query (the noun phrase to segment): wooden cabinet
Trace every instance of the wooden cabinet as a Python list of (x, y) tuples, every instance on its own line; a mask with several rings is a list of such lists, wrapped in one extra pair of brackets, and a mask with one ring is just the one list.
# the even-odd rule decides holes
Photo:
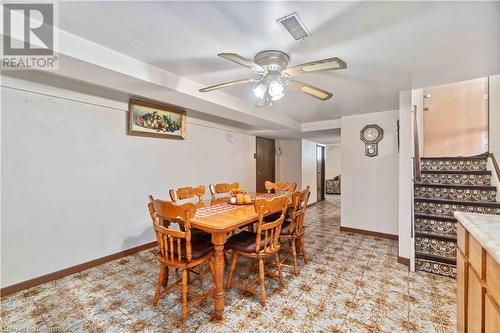
[(500, 332), (500, 310), (493, 299), (487, 295), (485, 299), (485, 333), (496, 333)]
[(484, 333), (500, 333), (500, 294), (500, 265), (491, 258), (478, 241), (471, 235), (459, 224), (457, 228), (457, 332)]
[(468, 268), (468, 264), (462, 254), (460, 250), (458, 250), (457, 257), (457, 331), (460, 333), (464, 333), (466, 329), (467, 315), (467, 301), (466, 303), (467, 296), (466, 292)]

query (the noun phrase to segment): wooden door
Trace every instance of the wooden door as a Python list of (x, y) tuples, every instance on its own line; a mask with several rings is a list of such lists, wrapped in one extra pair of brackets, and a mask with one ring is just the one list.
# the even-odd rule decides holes
[(317, 151), (316, 155), (317, 161), (316, 165), (317, 171), (317, 201), (321, 201), (325, 199), (325, 147), (323, 146), (317, 145)]
[(274, 182), (275, 180), (275, 140), (266, 138), (256, 137), (256, 191), (261, 193), (265, 193), (266, 191), (264, 184), (267, 180)]
[(488, 151), (488, 78), (481, 78), (472, 80), (443, 85), (424, 89), (423, 116), (424, 130), (423, 147), (425, 157), (440, 156), (468, 156), (477, 155)]

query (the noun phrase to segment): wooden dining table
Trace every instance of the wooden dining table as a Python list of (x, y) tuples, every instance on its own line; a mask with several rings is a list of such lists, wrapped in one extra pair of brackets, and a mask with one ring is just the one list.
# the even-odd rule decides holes
[[(214, 266), (215, 272), (215, 282), (214, 311), (215, 319), (220, 320), (223, 318), (224, 304), (224, 266), (225, 262), (224, 249), (228, 234), (238, 228), (246, 226), (257, 221), (258, 217), (253, 204), (237, 206), (228, 204), (229, 198), (226, 197), (203, 202), (198, 205), (197, 212), (194, 219), (191, 220), (191, 226), (211, 234), (212, 242), (214, 246), (215, 258), (215, 262)], [(253, 198), (257, 197), (272, 198), (278, 194), (252, 194)]]

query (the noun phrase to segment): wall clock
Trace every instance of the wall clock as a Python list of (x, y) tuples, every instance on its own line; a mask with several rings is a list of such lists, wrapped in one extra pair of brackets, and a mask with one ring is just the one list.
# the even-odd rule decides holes
[(373, 157), (378, 155), (378, 142), (382, 140), (383, 136), (383, 129), (379, 126), (375, 124), (369, 124), (364, 127), (360, 132), (360, 136), (361, 140), (365, 143), (365, 155), (369, 157)]

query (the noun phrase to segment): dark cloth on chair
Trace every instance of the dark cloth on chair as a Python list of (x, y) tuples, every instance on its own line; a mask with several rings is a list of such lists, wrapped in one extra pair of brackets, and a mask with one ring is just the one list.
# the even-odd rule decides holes
[[(251, 232), (247, 231), (242, 231), (230, 237), (227, 242), (226, 245), (227, 248), (237, 250), (244, 252), (251, 253), (256, 251), (255, 247), (256, 241), (256, 233)], [(261, 250), (264, 247), (265, 243), (264, 237), (261, 237), (261, 242), (260, 246)], [(271, 241), (269, 237), (266, 245), (269, 245)]]

